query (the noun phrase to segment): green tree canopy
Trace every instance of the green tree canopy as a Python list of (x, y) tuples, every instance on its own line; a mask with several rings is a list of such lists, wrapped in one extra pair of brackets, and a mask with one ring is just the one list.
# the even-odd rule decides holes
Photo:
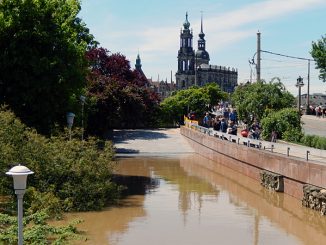
[(204, 111), (210, 110), (212, 106), (216, 105), (221, 99), (226, 99), (228, 95), (220, 89), (216, 83), (211, 83), (201, 87), (197, 87), (195, 86), (188, 89), (184, 90), (177, 91), (174, 95), (165, 99), (161, 104), (162, 114), (162, 118), (164, 122), (168, 123), (179, 122), (181, 118), (185, 115), (190, 111), (193, 111), (196, 115), (201, 116), (206, 112)]
[(283, 84), (278, 79), (272, 81), (268, 83), (263, 81), (241, 85), (238, 86), (232, 96), (232, 100), (236, 107), (238, 111), (239, 119), (244, 120), (250, 121), (254, 117), (258, 119), (258, 120), (262, 119), (265, 112), (272, 110), (279, 110), (283, 108), (293, 107), (295, 101), (294, 96), (289, 93), (285, 88)]
[(320, 69), (320, 73), (319, 78), (326, 82), (326, 36), (321, 36), (323, 37), (319, 40), (315, 42), (312, 42), (312, 47), (311, 54), (314, 59), (316, 62), (316, 68), (319, 69)]
[(263, 128), (262, 135), (263, 139), (270, 140), (271, 135), (274, 130), (277, 134), (277, 139), (284, 139), (291, 142), (299, 142), (303, 134), (302, 129), (300, 118), (298, 115), (297, 109), (293, 108), (285, 108), (274, 112), (272, 112), (267, 115), (261, 120), (262, 128)]
[(80, 2), (76, 0), (18, 0), (1, 0), (0, 6), (0, 103), (6, 103), (28, 126), (32, 126), (44, 133), (48, 133), (51, 126), (57, 123), (65, 126), (65, 114), (69, 109), (70, 99), (74, 93), (78, 94), (80, 89), (84, 87), (87, 68), (85, 53), (89, 46), (94, 45), (93, 37), (85, 25), (77, 15), (80, 10)]

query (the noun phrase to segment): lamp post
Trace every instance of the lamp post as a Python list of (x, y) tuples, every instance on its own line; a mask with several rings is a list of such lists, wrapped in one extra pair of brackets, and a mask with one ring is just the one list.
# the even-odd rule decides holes
[(82, 95), (80, 96), (80, 100), (82, 107), (82, 119), (81, 117), (82, 121), (82, 142), (84, 138), (84, 106), (86, 102), (86, 97)]
[(303, 81), (303, 77), (302, 79), (300, 75), (297, 80), (296, 87), (298, 87), (298, 111), (300, 116), (301, 114), (301, 87), (305, 86), (304, 85)]
[(70, 112), (69, 111), (66, 115), (68, 128), (69, 128), (69, 140), (71, 140), (71, 130), (73, 123), (75, 115), (74, 113)]
[(10, 175), (13, 177), (15, 193), (17, 195), (18, 205), (18, 245), (23, 245), (23, 197), (25, 193), (26, 190), (27, 176), (34, 173), (26, 167), (21, 165), (20, 165), (13, 167), (5, 174)]

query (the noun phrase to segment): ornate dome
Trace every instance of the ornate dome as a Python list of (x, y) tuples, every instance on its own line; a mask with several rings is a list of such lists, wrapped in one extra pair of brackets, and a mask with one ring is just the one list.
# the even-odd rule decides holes
[(197, 50), (196, 53), (196, 58), (199, 59), (209, 60), (209, 55), (207, 51), (205, 50)]
[(188, 13), (186, 13), (186, 19), (183, 25), (184, 27), (184, 29), (189, 29), (190, 25), (189, 21), (188, 20)]

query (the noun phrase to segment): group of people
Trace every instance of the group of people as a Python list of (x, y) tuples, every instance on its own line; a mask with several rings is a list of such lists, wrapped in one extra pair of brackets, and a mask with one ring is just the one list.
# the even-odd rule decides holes
[[(212, 127), (214, 130), (233, 135), (237, 135), (238, 129), (238, 119), (236, 109), (228, 109), (228, 117), (224, 114), (219, 113), (217, 116), (211, 116), (209, 112), (206, 112), (202, 122), (202, 125), (207, 128)], [(243, 129), (239, 132), (241, 136), (253, 139), (260, 139), (261, 135), (261, 130), (262, 132), (261, 125), (255, 117), (249, 125), (246, 121), (242, 122), (240, 127)], [(272, 131), (270, 140), (273, 142), (276, 142), (278, 136), (276, 131)]]
[[(260, 139), (261, 130), (261, 126), (260, 125), (256, 119), (255, 118), (253, 122), (249, 127), (245, 121), (244, 123), (244, 127), (242, 131), (241, 130), (241, 135), (244, 137), (246, 137), (254, 139)], [(275, 136), (274, 137), (275, 139)]]
[(214, 130), (230, 134), (237, 135), (237, 129), (238, 131), (237, 122), (237, 114), (235, 109), (233, 109), (227, 118), (223, 115), (216, 116), (212, 118), (208, 112), (206, 112), (205, 116), (203, 119), (203, 126), (208, 128), (212, 126)]

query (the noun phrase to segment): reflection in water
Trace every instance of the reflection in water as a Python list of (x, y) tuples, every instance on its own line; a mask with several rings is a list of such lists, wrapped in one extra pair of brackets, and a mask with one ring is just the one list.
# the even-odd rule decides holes
[(158, 244), (180, 245), (187, 244), (202, 244), (206, 245), (215, 244), (325, 244), (326, 238), (326, 226), (325, 217), (320, 217), (316, 212), (302, 207), (299, 201), (289, 196), (277, 193), (270, 192), (261, 187), (258, 182), (218, 164), (196, 155), (178, 159), (146, 158), (136, 158), (120, 159), (119, 167), (116, 178), (121, 182), (128, 185), (129, 194), (118, 207), (113, 207), (101, 212), (96, 212), (69, 214), (67, 218), (78, 217), (85, 220), (78, 228), (84, 230), (89, 238), (86, 242), (79, 242), (79, 244), (117, 245)]

